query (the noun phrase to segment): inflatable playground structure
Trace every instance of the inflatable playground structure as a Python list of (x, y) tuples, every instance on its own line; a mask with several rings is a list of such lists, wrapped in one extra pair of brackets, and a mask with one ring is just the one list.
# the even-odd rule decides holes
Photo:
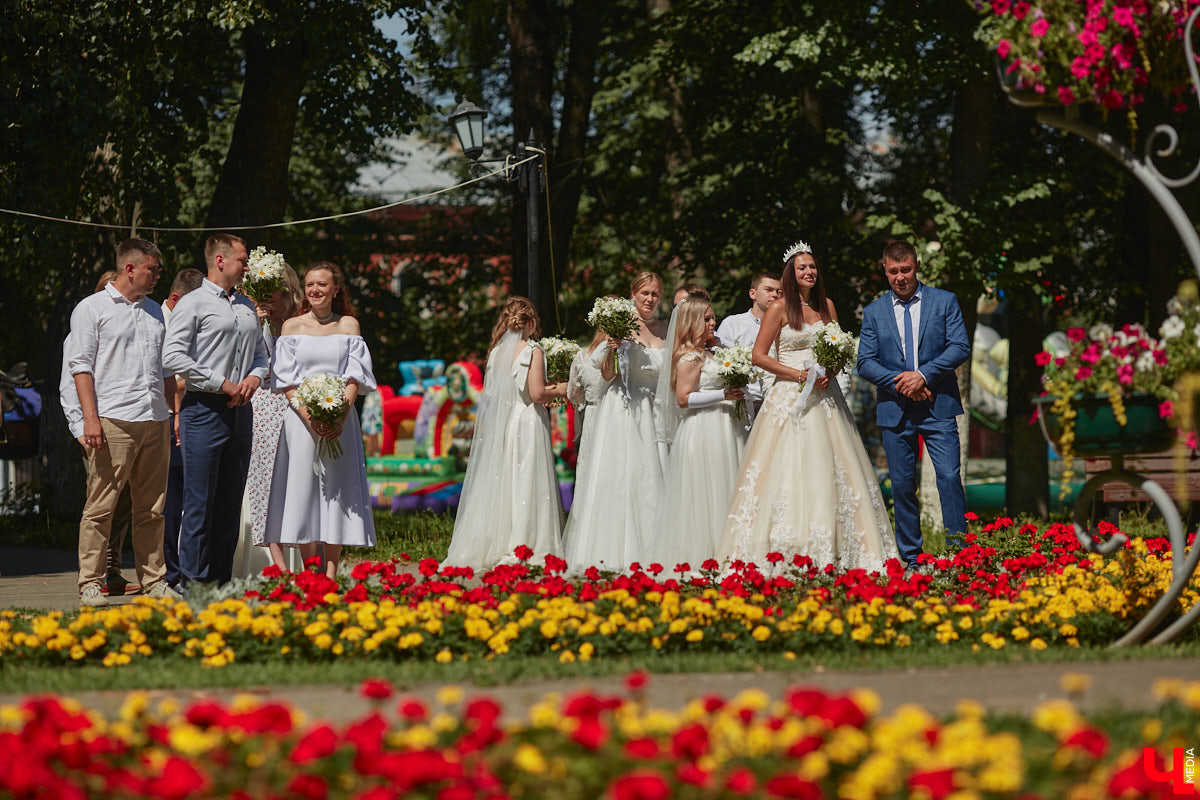
[[(400, 362), (399, 369), (402, 382), (398, 389), (383, 384), (366, 401), (377, 407), (364, 410), (364, 430), (368, 428), (367, 417), (379, 417), (378, 455), (368, 455), (366, 462), (368, 483), (374, 507), (395, 512), (427, 510), (438, 512), (457, 507), (474, 429), (476, 406), (483, 384), (483, 373), (475, 363), (459, 361), (446, 365), (444, 361), (431, 359)], [(553, 446), (564, 508), (569, 508), (573, 494), (575, 454), (575, 411), (568, 402), (550, 407)]]

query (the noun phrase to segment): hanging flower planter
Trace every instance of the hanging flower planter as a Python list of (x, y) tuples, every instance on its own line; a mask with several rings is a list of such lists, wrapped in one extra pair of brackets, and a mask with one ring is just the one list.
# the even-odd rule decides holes
[(1125, 425), (1121, 424), (1106, 394), (1077, 394), (1072, 397), (1070, 405), (1075, 414), (1071, 422), (1064, 424), (1063, 415), (1054, 407), (1058, 398), (1051, 396), (1035, 398), (1043, 433), (1049, 443), (1063, 456), (1096, 457), (1167, 450), (1175, 440), (1176, 433), (1167, 420), (1160, 416), (1160, 400), (1153, 394), (1135, 393), (1124, 399)]

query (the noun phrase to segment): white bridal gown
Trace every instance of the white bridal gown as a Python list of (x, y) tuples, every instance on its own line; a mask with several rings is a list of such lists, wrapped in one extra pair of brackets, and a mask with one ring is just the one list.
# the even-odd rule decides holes
[[(680, 423), (673, 434), (661, 508), (653, 533), (646, 543), (643, 564), (660, 563), (670, 575), (677, 565), (685, 563), (694, 571), (705, 561), (715, 557), (738, 476), (744, 445), (745, 420), (736, 417), (737, 404), (727, 399), (710, 406), (682, 411)], [(707, 352), (703, 358), (698, 391), (720, 390), (725, 387), (718, 373), (716, 360)], [(682, 354), (680, 360), (697, 360), (702, 357), (699, 352)]]
[(582, 418), (582, 424), (577, 425), (579, 430), (577, 456), (575, 472), (575, 491), (588, 480), (586, 472), (591, 462), (591, 450), (594, 438), (595, 424), (599, 415), (599, 404), (609, 384), (603, 377), (599, 369), (593, 361), (594, 352), (581, 351), (573, 359), (570, 370), (568, 384), (568, 399), (575, 408), (577, 420)]
[[(587, 412), (596, 417), (583, 478), (577, 475), (573, 505), (564, 536), (567, 562), (572, 573), (579, 573), (591, 566), (618, 571), (643, 558), (644, 543), (653, 536), (658, 509), (662, 499), (663, 477), (656, 434), (654, 396), (664, 352), (662, 348), (648, 348), (638, 342), (628, 341), (621, 347), (628, 354), (619, 376), (612, 380), (597, 406)], [(613, 355), (604, 343), (593, 354), (594, 365)]]
[[(285, 414), (274, 465), (264, 541), (292, 545), (320, 542), (353, 546), (374, 546), (376, 539), (366, 475), (362, 437), (356, 411), (351, 407), (338, 440), (344, 451), (336, 460), (326, 455), (317, 460), (318, 440), (295, 411)], [(376, 388), (369, 351), (361, 335), (334, 334), (325, 336), (289, 335), (278, 337), (273, 372), (276, 389), (299, 385), (306, 376), (328, 373), (356, 380), (363, 394)]]
[[(778, 551), (789, 560), (793, 554), (808, 555), (818, 567), (830, 564), (842, 569), (881, 570), (887, 559), (899, 558), (894, 536), (875, 473), (836, 379), (823, 391), (815, 388), (801, 409), (793, 408), (799, 395), (799, 384), (777, 378), (764, 402), (746, 446), (742, 469), (719, 546), (719, 559), (751, 561), (766, 569), (765, 554)], [(785, 324), (778, 337), (778, 360), (788, 366), (803, 370), (805, 361), (814, 358), (811, 349), (824, 323), (815, 323), (798, 331)]]
[(514, 331), (506, 332), (488, 358), (484, 390), (478, 406), (472, 443), (452, 540), (444, 564), (485, 569), (516, 560), (513, 550), (524, 544), (535, 552), (531, 562), (540, 565), (547, 554), (562, 557), (562, 513), (552, 448), (549, 415), (545, 405), (532, 401), (526, 383), (533, 358), (544, 359), (544, 352)]

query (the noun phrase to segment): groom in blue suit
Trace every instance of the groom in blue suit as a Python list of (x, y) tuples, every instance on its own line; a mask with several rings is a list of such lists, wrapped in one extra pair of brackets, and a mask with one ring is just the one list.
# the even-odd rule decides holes
[(883, 251), (882, 264), (891, 290), (865, 308), (856, 366), (860, 375), (877, 386), (877, 419), (889, 465), (899, 554), (909, 571), (916, 570), (922, 542), (917, 493), (917, 437), (922, 436), (932, 458), (942, 509), (942, 519), (950, 544), (961, 546), (965, 525), (965, 493), (960, 471), (960, 448), (956, 417), (963, 412), (955, 370), (970, 357), (970, 344), (955, 294), (919, 283), (917, 276), (919, 261), (914, 246), (906, 241), (890, 241)]

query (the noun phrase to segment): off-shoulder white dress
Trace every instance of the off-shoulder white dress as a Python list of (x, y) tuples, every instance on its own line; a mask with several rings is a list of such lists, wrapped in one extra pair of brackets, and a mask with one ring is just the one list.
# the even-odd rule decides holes
[[(317, 457), (317, 439), (295, 411), (284, 415), (282, 433), (276, 453), (264, 540), (293, 545), (317, 542), (353, 546), (374, 546), (376, 539), (365, 469), (365, 458), (357, 412), (351, 407), (338, 440), (344, 451), (339, 458)], [(335, 374), (358, 382), (361, 394), (376, 389), (370, 354), (361, 335), (334, 334), (325, 336), (287, 335), (277, 338), (272, 380), (276, 391), (299, 385), (305, 377), (322, 373)]]

